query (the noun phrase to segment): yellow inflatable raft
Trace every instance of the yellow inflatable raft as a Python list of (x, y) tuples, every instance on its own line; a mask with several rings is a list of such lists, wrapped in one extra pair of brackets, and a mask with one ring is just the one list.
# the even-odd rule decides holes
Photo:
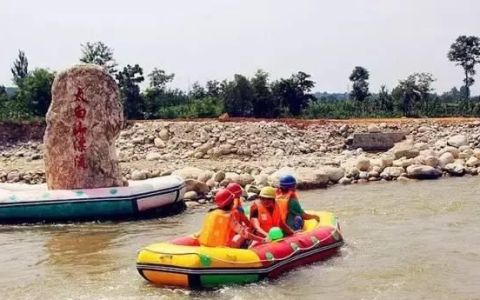
[(193, 236), (178, 239), (169, 243), (159, 243), (150, 245), (139, 251), (137, 262), (137, 271), (147, 280), (158, 285), (191, 288), (208, 288), (231, 284), (239, 284), (255, 282), (265, 278), (273, 278), (278, 276), (282, 273), (295, 267), (328, 258), (337, 252), (344, 242), (336, 216), (328, 212), (309, 212), (320, 216), (319, 224), (314, 220), (307, 220), (304, 227), (304, 231), (278, 241), (260, 245), (250, 249), (240, 249), (217, 247), (208, 247), (200, 246), (197, 239)]

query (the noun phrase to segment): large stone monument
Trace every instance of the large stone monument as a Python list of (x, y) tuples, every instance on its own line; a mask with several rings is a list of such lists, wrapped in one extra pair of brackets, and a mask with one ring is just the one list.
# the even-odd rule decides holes
[(57, 75), (52, 86), (52, 100), (46, 118), (47, 126), (44, 137), (44, 157), (46, 168), (46, 181), (49, 189), (72, 189), (108, 187), (125, 185), (122, 179), (115, 148), (115, 141), (123, 125), (123, 110), (119, 98), (118, 86), (112, 77), (101, 68), (94, 65), (77, 65)]

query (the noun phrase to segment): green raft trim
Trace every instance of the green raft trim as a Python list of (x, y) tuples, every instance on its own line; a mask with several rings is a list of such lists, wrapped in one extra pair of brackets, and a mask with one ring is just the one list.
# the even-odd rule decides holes
[(28, 205), (4, 207), (0, 208), (0, 220), (4, 221), (14, 219), (30, 219), (37, 220), (59, 219), (82, 218), (103, 217), (110, 216), (134, 214), (136, 209), (133, 205), (132, 200), (121, 200), (119, 201), (74, 202), (60, 203), (50, 203), (47, 205)]
[(200, 281), (202, 286), (208, 288), (219, 287), (217, 286), (221, 285), (246, 284), (256, 282), (260, 280), (260, 276), (257, 274), (251, 274), (227, 275), (224, 274), (220, 275), (200, 275)]

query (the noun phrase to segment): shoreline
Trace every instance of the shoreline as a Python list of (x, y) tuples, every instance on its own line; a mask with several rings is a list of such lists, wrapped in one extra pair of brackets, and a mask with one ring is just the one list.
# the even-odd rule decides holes
[[(137, 180), (173, 174), (184, 177), (187, 182), (186, 200), (202, 204), (208, 202), (217, 189), (231, 182), (237, 182), (245, 188), (247, 197), (253, 197), (264, 185), (275, 185), (282, 174), (290, 173), (297, 177), (300, 189), (306, 190), (340, 184), (352, 184), (379, 181), (422, 179), (432, 179), (451, 176), (477, 175), (480, 171), (480, 120), (475, 118), (444, 118), (440, 119), (372, 119), (337, 120), (265, 120), (246, 121), (242, 119), (221, 121), (216, 120), (174, 121), (160, 120), (130, 123), (121, 133), (116, 143), (117, 152), (123, 175), (127, 180)], [(37, 140), (27, 140), (0, 146), (0, 183), (17, 183), (38, 184), (44, 182), (42, 143)], [(374, 152), (366, 152), (361, 149), (351, 149), (349, 141), (355, 133), (406, 132), (406, 139), (396, 144), (391, 150)]]

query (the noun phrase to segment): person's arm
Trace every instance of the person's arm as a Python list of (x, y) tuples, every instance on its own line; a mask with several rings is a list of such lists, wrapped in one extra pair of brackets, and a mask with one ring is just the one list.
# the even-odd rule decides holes
[(294, 232), (292, 228), (291, 228), (282, 220), (280, 224), (280, 227), (285, 234), (285, 235), (289, 236), (294, 234)]
[(268, 233), (263, 230), (260, 226), (259, 220), (256, 218), (252, 218), (251, 221), (252, 224), (254, 229), (255, 229), (257, 233), (259, 233), (265, 237), (269, 236), (268, 235)]
[(248, 227), (246, 227), (242, 224), (240, 214), (237, 212), (232, 212), (231, 223), (230, 225), (234, 232), (240, 235), (242, 238), (252, 240), (262, 241), (265, 239), (251, 233)]
[(303, 220), (315, 219), (318, 223), (320, 220), (319, 216), (306, 213), (301, 206), (297, 198), (292, 198), (290, 201), (289, 205), (289, 209), (290, 209), (293, 215), (299, 215), (301, 216)]
[(243, 237), (248, 240), (252, 240), (256, 241), (261, 242), (265, 241), (265, 237), (262, 237), (254, 234), (247, 229), (245, 229), (242, 234)]
[(307, 214), (309, 213), (303, 212), (302, 217), (305, 220), (314, 219), (318, 222), (320, 222), (320, 217), (317, 215)]
[(253, 227), (249, 219), (244, 213), (240, 213), (240, 223), (245, 227), (249, 227), (247, 228), (253, 229)]

